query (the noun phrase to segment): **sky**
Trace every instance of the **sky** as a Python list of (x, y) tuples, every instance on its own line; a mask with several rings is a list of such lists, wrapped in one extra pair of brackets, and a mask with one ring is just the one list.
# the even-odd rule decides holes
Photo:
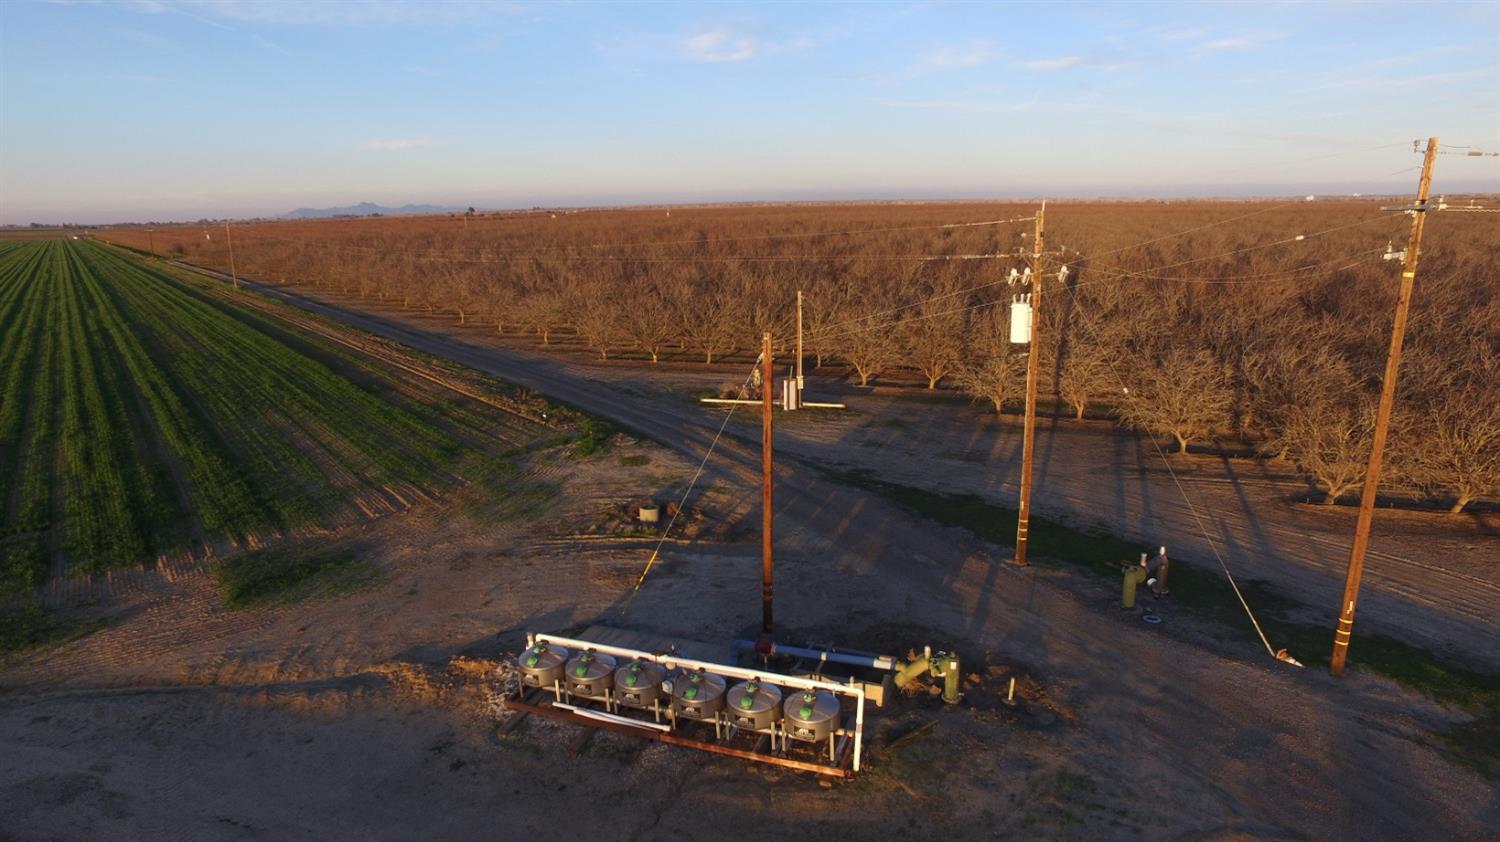
[[(1413, 192), (1419, 163), (1411, 139), (1437, 134), (1450, 146), (1500, 150), (1500, 3), (832, 3), (711, 4), (350, 2), (268, 3), (245, 0), (139, 0), (105, 3), (11, 1), (0, 4), (0, 223), (141, 221), (278, 215), (302, 206), (428, 203), (486, 208), (717, 201)], [(1500, 191), (1500, 158), (1440, 157), (1434, 191)]]

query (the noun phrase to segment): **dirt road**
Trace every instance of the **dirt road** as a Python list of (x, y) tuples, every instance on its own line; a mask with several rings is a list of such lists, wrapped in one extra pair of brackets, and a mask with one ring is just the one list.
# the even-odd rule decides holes
[[(1242, 578), (1265, 580), (1308, 607), (1307, 619), (1331, 624), (1342, 587), (1353, 511), (1292, 503), (1301, 488), (1295, 476), (1253, 461), (1194, 455), (1171, 457), (1171, 473), (1148, 441), (1101, 423), (1078, 426), (1055, 420), (1039, 429), (1036, 511), (1045, 516), (1138, 540), (1146, 547), (1167, 543), (1175, 556), (1211, 566), (1217, 557)], [(1357, 627), (1447, 652), (1455, 659), (1500, 669), (1500, 515), (1452, 516), (1382, 512), (1369, 552)], [(257, 285), (257, 292), (531, 388), (606, 417), (696, 459), (702, 456), (718, 420), (691, 401), (691, 392), (737, 378), (723, 369), (700, 372), (598, 364), (522, 350), (498, 342), (484, 329), (460, 329), (449, 320), (367, 310), (275, 285)], [(1000, 504), (1015, 505), (1021, 440), (1014, 426), (969, 408), (909, 401), (887, 393), (847, 399), (856, 413), (783, 423), (777, 432), (780, 452), (818, 465), (860, 468), (886, 480), (948, 493), (973, 493)], [(829, 501), (858, 506), (862, 495), (828, 482), (796, 458), (778, 463), (778, 511), (827, 512), (812, 528), (823, 528), (826, 543), (848, 549), (857, 532)], [(724, 459), (748, 468), (758, 460), (758, 427), (731, 425), (718, 451)], [(1247, 621), (1247, 644), (1259, 646)]]

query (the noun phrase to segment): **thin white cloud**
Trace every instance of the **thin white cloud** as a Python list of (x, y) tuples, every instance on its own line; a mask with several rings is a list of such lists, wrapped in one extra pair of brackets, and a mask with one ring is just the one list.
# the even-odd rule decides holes
[(152, 50), (177, 52), (181, 50), (181, 46), (171, 39), (153, 33), (135, 29), (117, 29), (115, 34), (126, 40), (134, 42)]
[(1166, 42), (1177, 42), (1201, 39), (1208, 34), (1206, 30), (1200, 29), (1174, 29), (1154, 33), (1154, 37), (1159, 41)]
[(1285, 37), (1285, 33), (1267, 32), (1256, 32), (1202, 41), (1194, 45), (1191, 50), (1194, 55), (1203, 55), (1217, 52), (1247, 50), (1256, 48)]
[(945, 99), (907, 100), (872, 100), (873, 104), (893, 108), (995, 114), (1033, 114), (1086, 115), (1114, 119), (1141, 119), (1151, 116), (1141, 112), (1084, 102), (1075, 102), (1033, 99), (1010, 102), (1000, 102), (985, 100)]
[(149, 14), (159, 14), (164, 13), (170, 10), (165, 4), (156, 0), (131, 0), (125, 5), (134, 11)]
[(683, 46), (686, 56), (695, 61), (716, 63), (744, 61), (753, 58), (760, 52), (760, 48), (751, 37), (731, 32), (726, 27), (694, 34), (684, 41)]
[(1025, 69), (1033, 71), (1054, 71), (1076, 67), (1084, 63), (1084, 57), (1077, 55), (1069, 55), (1054, 58), (1033, 60), (1022, 63)]
[(1137, 65), (1136, 60), (1111, 52), (1104, 53), (1074, 54), (1026, 61), (1021, 64), (1022, 69), (1032, 72), (1053, 72), (1077, 68), (1090, 68), (1106, 72), (1115, 72), (1129, 69)]
[(323, 0), (319, 2), (260, 2), (256, 0), (183, 0), (179, 5), (166, 7), (178, 12), (190, 8), (204, 15), (241, 22), (290, 26), (312, 26), (335, 27), (383, 25), (452, 25), (480, 20), (498, 14), (512, 15), (522, 10), (518, 4), (495, 2), (422, 2), (418, 0)]
[(175, 83), (179, 81), (171, 77), (149, 74), (134, 74), (112, 73), (98, 76), (97, 78), (113, 81), (150, 84), (163, 83)]
[(380, 151), (395, 151), (429, 147), (433, 142), (428, 138), (404, 138), (400, 139), (373, 139), (365, 141), (360, 148), (365, 150)]
[(971, 41), (962, 44), (944, 45), (931, 50), (896, 76), (900, 79), (911, 79), (934, 74), (976, 67), (995, 61), (1001, 56), (1001, 51), (991, 43), (982, 41)]
[(286, 49), (275, 43), (270, 41), (259, 34), (251, 33), (251, 38), (254, 43), (262, 48), (290, 57), (292, 53)]

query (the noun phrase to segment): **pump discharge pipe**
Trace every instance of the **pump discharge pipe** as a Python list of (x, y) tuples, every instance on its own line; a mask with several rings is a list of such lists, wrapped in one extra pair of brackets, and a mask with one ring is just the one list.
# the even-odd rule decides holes
[(1122, 564), (1123, 576), (1122, 607), (1127, 610), (1135, 609), (1137, 587), (1148, 578), (1147, 553), (1142, 553), (1138, 566), (1127, 563)]
[(942, 696), (944, 703), (954, 704), (961, 700), (960, 683), (961, 676), (960, 661), (956, 655), (942, 652), (933, 653), (930, 647), (925, 647), (922, 655), (910, 662), (899, 665), (894, 677), (894, 685), (899, 688), (925, 673), (930, 674), (933, 679), (943, 679), (944, 685)]
[[(930, 646), (925, 647), (921, 656), (908, 663), (899, 661), (889, 656), (874, 656), (774, 644), (770, 654), (844, 664), (894, 672), (894, 686), (900, 687), (925, 673), (944, 680), (943, 700), (950, 704), (957, 703), (963, 695), (960, 691), (961, 667), (958, 655), (941, 652), (933, 653)], [(757, 650), (756, 642), (747, 640), (735, 640), (731, 646), (731, 653), (736, 656), (744, 652)]]

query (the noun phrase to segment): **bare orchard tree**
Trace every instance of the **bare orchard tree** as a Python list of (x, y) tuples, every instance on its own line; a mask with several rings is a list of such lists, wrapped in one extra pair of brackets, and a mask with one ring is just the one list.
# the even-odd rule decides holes
[(540, 338), (544, 346), (550, 345), (550, 338), (552, 333), (562, 321), (563, 299), (560, 294), (549, 288), (533, 287), (521, 295), (517, 304), (519, 316)]
[(657, 363), (662, 350), (675, 335), (673, 324), (677, 321), (665, 292), (652, 283), (638, 288), (637, 292), (622, 315), (622, 327), (636, 348), (649, 354), (652, 363)]
[(961, 361), (966, 321), (960, 309), (964, 306), (965, 298), (958, 290), (930, 288), (924, 292), (924, 304), (904, 310), (899, 315), (906, 320), (901, 323), (899, 335), (903, 347), (912, 365), (922, 372), (927, 381), (927, 389), (934, 389), (939, 381), (950, 374)]
[(1375, 410), (1374, 396), (1367, 392), (1341, 356), (1321, 345), (1304, 356), (1292, 353), (1281, 363), (1275, 392), (1283, 396), (1285, 403), (1269, 412), (1274, 433), (1264, 448), (1283, 455), (1324, 492), (1324, 504), (1331, 505), (1362, 486), (1373, 437)]
[(900, 349), (892, 336), (892, 327), (883, 316), (867, 316), (837, 327), (828, 338), (831, 347), (854, 368), (859, 378), (859, 386), (867, 386), (870, 379), (899, 361)]
[(1008, 311), (1003, 308), (990, 308), (974, 316), (967, 332), (970, 340), (962, 361), (954, 370), (953, 378), (960, 388), (974, 397), (990, 401), (998, 415), (1006, 405), (1025, 398), (1026, 359), (1025, 352), (1028, 346), (1010, 344), (1008, 333)]
[(1374, 400), (1360, 400), (1353, 404), (1330, 399), (1290, 408), (1280, 434), (1289, 444), (1286, 451), (1297, 467), (1324, 490), (1324, 505), (1332, 505), (1343, 495), (1357, 490), (1362, 486), (1372, 444), (1375, 415)]
[(1451, 498), (1450, 513), (1459, 514), (1474, 500), (1500, 495), (1500, 396), (1492, 393), (1486, 402), (1460, 398), (1440, 404), (1432, 415), (1422, 417), (1416, 428), (1413, 458), (1417, 479), (1430, 493)]
[(1090, 401), (1106, 399), (1116, 403), (1123, 397), (1118, 360), (1120, 351), (1108, 338), (1108, 330), (1102, 325), (1105, 315), (1078, 308), (1072, 315), (1073, 325), (1069, 338), (1063, 347), (1058, 386), (1059, 396), (1072, 408), (1076, 420), (1083, 420)]
[(729, 293), (719, 286), (695, 281), (683, 304), (682, 311), (682, 329), (688, 344), (703, 355), (705, 364), (712, 366), (715, 356), (733, 352), (737, 332), (732, 318), (733, 308), (729, 298)]
[(504, 334), (507, 322), (515, 323), (520, 320), (517, 291), (514, 280), (508, 274), (499, 272), (488, 272), (483, 275), (481, 299), (484, 312), (495, 324), (497, 333)]
[(461, 324), (467, 324), (468, 316), (484, 304), (483, 286), (482, 281), (473, 264), (458, 262), (442, 264), (441, 273), (436, 277), (440, 286), (438, 293), (439, 299), (447, 302), (455, 311)]
[[(1461, 361), (1459, 370), (1442, 375), (1449, 363), (1435, 354), (1418, 355), (1413, 370), (1402, 375), (1417, 383), (1416, 394), (1405, 413), (1407, 435), (1395, 442), (1395, 470), (1436, 497), (1452, 500), (1449, 511), (1457, 515), (1475, 500), (1500, 495), (1500, 355), (1484, 352)], [(1433, 361), (1429, 367), (1420, 365), (1423, 355)]]
[(616, 350), (627, 343), (628, 338), (614, 288), (603, 286), (586, 286), (580, 285), (570, 290), (566, 306), (570, 319), (588, 346), (599, 352), (602, 359), (608, 360), (610, 350)]
[(1177, 443), (1179, 453), (1186, 453), (1190, 443), (1206, 436), (1227, 421), (1232, 395), (1224, 365), (1209, 352), (1175, 347), (1153, 357), (1144, 355), (1127, 358), (1120, 368), (1129, 392), (1122, 395), (1118, 411), (1126, 424), (1151, 435), (1170, 435)]
[(834, 353), (832, 335), (852, 313), (848, 287), (832, 282), (819, 284), (804, 294), (804, 328), (806, 340), (806, 351), (813, 355), (815, 368), (821, 368), (826, 358)]
[(549, 261), (533, 260), (520, 267), (520, 289), (517, 294), (518, 318), (540, 338), (544, 346), (550, 345), (551, 334), (560, 324), (565, 323), (565, 304), (567, 300), (562, 293), (562, 270)]

